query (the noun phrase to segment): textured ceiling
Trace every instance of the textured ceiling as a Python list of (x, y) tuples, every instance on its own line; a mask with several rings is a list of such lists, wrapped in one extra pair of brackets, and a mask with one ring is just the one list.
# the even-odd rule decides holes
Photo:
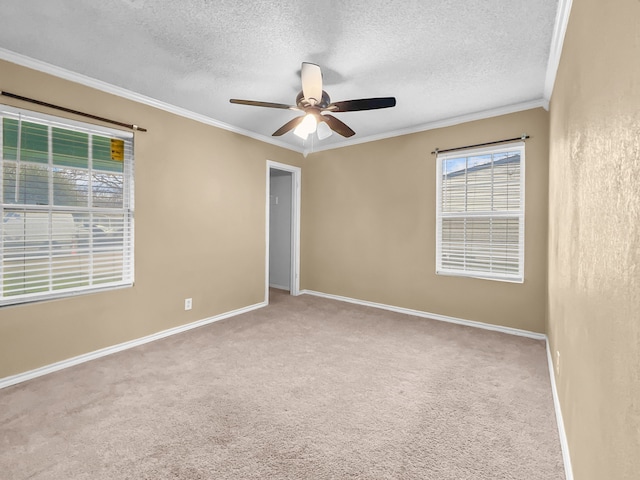
[[(359, 0), (355, 1), (307, 0), (290, 1), (194, 0), (169, 1), (139, 0), (32, 0), (28, 1), (0, 0), (3, 22), (0, 32), (0, 48), (191, 111), (268, 141), (275, 130), (299, 113), (290, 111), (229, 104), (230, 97), (293, 104), (300, 87), (300, 64), (304, 61), (320, 64), (324, 77), (324, 88), (334, 101), (381, 96), (396, 96), (397, 106), (391, 109), (335, 114), (357, 132), (349, 141), (336, 134), (312, 146), (314, 150), (389, 136), (399, 132), (417, 130), (448, 119), (509, 107), (544, 101), (545, 82), (558, 0)], [(312, 148), (290, 132), (279, 138), (286, 146), (300, 151)]]

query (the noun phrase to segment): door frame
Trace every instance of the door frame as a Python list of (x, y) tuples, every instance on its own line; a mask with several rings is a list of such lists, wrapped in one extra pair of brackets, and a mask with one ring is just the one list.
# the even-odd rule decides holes
[(266, 194), (265, 205), (266, 223), (265, 227), (266, 241), (265, 268), (265, 303), (269, 304), (269, 273), (270, 241), (270, 178), (271, 170), (279, 170), (291, 172), (292, 182), (292, 191), (291, 238), (291, 260), (290, 283), (290, 294), (296, 296), (300, 294), (300, 210), (301, 193), (300, 191), (301, 181), (301, 168), (269, 160), (266, 161)]

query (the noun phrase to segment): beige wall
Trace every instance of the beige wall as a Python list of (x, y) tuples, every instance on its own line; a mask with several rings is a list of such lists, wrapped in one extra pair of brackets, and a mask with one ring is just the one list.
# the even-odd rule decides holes
[[(302, 190), (302, 267), (301, 288), (460, 318), (540, 332), (545, 329), (546, 282), (548, 143), (548, 113), (541, 108), (484, 120), (313, 154), (305, 160)], [(436, 163), (431, 151), (437, 147), (441, 149), (521, 136), (525, 132), (532, 136), (526, 143), (526, 195), (525, 282), (521, 284), (435, 275), (435, 237)]]
[[(135, 134), (135, 287), (126, 289), (0, 309), (0, 378), (21, 372), (263, 301), (265, 273), (265, 180), (267, 159), (300, 166), (301, 155), (235, 134), (8, 63), (0, 61), (0, 79), (3, 90), (146, 127), (150, 131)], [(33, 106), (3, 98), (4, 103), (33, 110)], [(193, 297), (193, 311), (184, 312), (184, 300)]]
[(615, 480), (640, 478), (640, 4), (637, 0), (609, 2), (598, 0), (574, 0), (560, 65), (551, 103), (550, 136), (549, 305), (548, 330), (552, 352), (560, 351), (560, 363), (556, 362), (556, 377), (575, 477), (579, 480)]

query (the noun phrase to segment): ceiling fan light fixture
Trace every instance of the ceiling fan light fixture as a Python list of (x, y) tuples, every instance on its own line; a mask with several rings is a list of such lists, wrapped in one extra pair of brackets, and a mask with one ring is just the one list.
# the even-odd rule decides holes
[(313, 114), (307, 114), (300, 124), (294, 129), (294, 134), (304, 140), (311, 134), (315, 132), (317, 127), (317, 120)]
[(334, 132), (346, 138), (352, 137), (356, 132), (343, 122), (329, 113), (349, 112), (387, 108), (396, 106), (396, 97), (382, 97), (348, 100), (332, 103), (328, 93), (323, 90), (322, 73), (318, 65), (303, 61), (301, 69), (301, 75), (302, 91), (296, 96), (296, 106), (277, 103), (236, 99), (230, 99), (230, 103), (282, 109), (287, 109), (299, 112), (304, 112), (304, 116), (296, 116), (283, 125), (271, 135), (279, 137), (293, 130), (295, 135), (305, 141), (312, 134), (317, 133), (318, 139), (322, 140), (327, 138)]
[(332, 131), (328, 124), (324, 122), (320, 122), (317, 126), (317, 132), (318, 138), (319, 140), (323, 140), (327, 138), (332, 135)]

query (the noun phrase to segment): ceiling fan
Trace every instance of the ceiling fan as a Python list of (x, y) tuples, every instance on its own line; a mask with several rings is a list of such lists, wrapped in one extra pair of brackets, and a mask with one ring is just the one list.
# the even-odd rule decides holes
[(327, 138), (333, 131), (345, 137), (352, 137), (356, 133), (343, 122), (330, 113), (335, 113), (379, 109), (393, 107), (397, 104), (395, 97), (387, 97), (371, 98), (331, 102), (329, 95), (323, 89), (321, 68), (317, 65), (303, 61), (301, 71), (302, 91), (296, 96), (296, 106), (277, 103), (235, 99), (230, 99), (230, 103), (272, 108), (285, 109), (304, 112), (304, 115), (296, 117), (285, 124), (271, 135), (280, 136), (292, 130), (298, 136), (304, 139), (316, 131), (320, 140)]

